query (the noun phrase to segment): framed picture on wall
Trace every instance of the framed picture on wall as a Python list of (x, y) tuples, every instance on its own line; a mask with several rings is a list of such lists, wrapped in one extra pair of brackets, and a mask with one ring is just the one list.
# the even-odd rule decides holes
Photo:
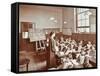
[(11, 71), (15, 73), (20, 73), (39, 72), (58, 71), (76, 70), (87, 69), (96, 69), (97, 67), (97, 20), (97, 7), (89, 6), (85, 6), (67, 5), (49, 4), (31, 3), (18, 2), (11, 4)]

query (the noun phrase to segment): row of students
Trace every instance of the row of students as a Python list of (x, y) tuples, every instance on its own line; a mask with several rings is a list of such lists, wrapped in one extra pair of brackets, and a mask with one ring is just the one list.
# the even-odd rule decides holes
[[(80, 41), (79, 43), (74, 40), (70, 39), (72, 38), (67, 38), (65, 41), (63, 37), (60, 38), (60, 40), (56, 38), (56, 36), (54, 32), (51, 37), (52, 47), (52, 49), (55, 55), (59, 58), (60, 58), (61, 62), (61, 64), (56, 68), (60, 69), (75, 68), (81, 68), (88, 67), (92, 67), (92, 66), (89, 62), (89, 61), (91, 57), (92, 56), (92, 57), (96, 57), (96, 51), (95, 46), (96, 48), (95, 44), (92, 44), (89, 40), (87, 44), (83, 45), (84, 41)], [(91, 53), (92, 55), (90, 55)]]

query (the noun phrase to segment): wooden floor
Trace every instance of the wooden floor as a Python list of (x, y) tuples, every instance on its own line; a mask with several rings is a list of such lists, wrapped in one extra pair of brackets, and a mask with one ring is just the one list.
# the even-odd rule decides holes
[[(42, 52), (37, 53), (31, 52), (24, 52), (25, 57), (30, 60), (28, 67), (28, 71), (32, 71), (41, 70), (46, 70), (46, 59), (45, 52), (40, 53)], [(23, 68), (19, 68), (19, 71), (26, 71), (26, 67), (24, 66)]]

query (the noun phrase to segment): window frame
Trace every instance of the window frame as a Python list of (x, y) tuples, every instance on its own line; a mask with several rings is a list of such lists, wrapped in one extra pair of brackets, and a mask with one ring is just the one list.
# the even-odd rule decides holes
[[(78, 19), (78, 15), (85, 13), (85, 12), (88, 12), (90, 9), (86, 10), (86, 11), (83, 11), (78, 13), (78, 9), (83, 9), (83, 8), (76, 8), (76, 30), (78, 32), (78, 28), (89, 28), (89, 32), (80, 32), (80, 33), (90, 33), (91, 30), (90, 25), (87, 26), (79, 26), (78, 23), (81, 20), (82, 21), (82, 20), (85, 20), (86, 21), (87, 19), (86, 17), (84, 19)], [(86, 25), (86, 22), (85, 22), (85, 25)], [(86, 8), (87, 9), (87, 8)], [(88, 19), (89, 19), (89, 18)]]

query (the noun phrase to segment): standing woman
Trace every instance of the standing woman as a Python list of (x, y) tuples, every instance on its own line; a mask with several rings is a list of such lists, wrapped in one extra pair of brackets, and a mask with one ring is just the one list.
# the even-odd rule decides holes
[(55, 53), (58, 51), (59, 51), (59, 46), (58, 48), (57, 43), (55, 38), (56, 34), (53, 32), (51, 32), (50, 37), (50, 64), (51, 68), (56, 68), (57, 66), (57, 58)]

